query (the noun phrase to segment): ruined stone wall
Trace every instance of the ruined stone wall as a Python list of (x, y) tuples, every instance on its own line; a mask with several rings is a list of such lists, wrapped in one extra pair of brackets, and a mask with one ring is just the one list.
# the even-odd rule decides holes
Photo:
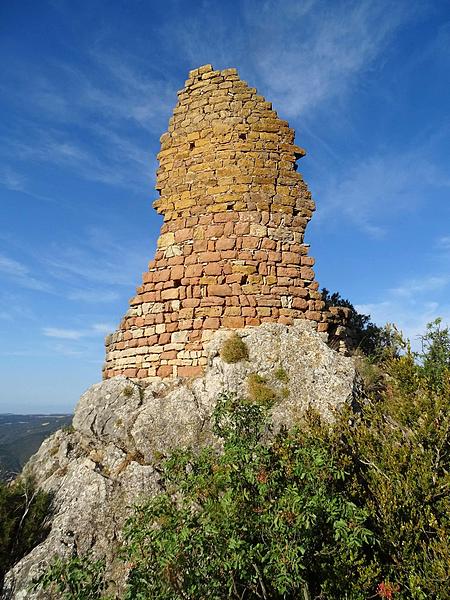
[(305, 152), (294, 144), (294, 132), (285, 121), (280, 119), (269, 103), (237, 75), (235, 68), (218, 71), (207, 65), (190, 72), (170, 121), (168, 131), (162, 136), (156, 187), (161, 194), (153, 206), (164, 218), (156, 254), (118, 330), (106, 339), (105, 379), (122, 373), (130, 377), (143, 378), (198, 375), (206, 363), (204, 345), (218, 328), (237, 329), (272, 322), (291, 324), (299, 318), (315, 322), (319, 331), (327, 331), (326, 315), (312, 268), (314, 261), (308, 254), (308, 245), (303, 243), (305, 228), (314, 210), (314, 203), (305, 183), (296, 169), (296, 162)]

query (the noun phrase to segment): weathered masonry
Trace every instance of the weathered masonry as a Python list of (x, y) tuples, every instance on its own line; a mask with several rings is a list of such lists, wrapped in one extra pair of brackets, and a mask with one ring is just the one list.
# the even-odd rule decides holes
[(183, 90), (178, 93), (178, 103), (170, 120), (168, 131), (162, 135), (156, 186), (161, 196), (153, 203), (155, 208), (164, 218), (156, 253), (118, 330), (106, 339), (105, 379), (120, 374), (135, 378), (143, 378), (198, 375), (206, 363), (204, 345), (218, 328), (240, 329), (268, 322), (293, 323), (295, 319), (307, 319), (315, 323), (319, 331), (327, 331), (326, 315), (312, 268), (314, 261), (308, 254), (308, 247), (304, 242), (304, 231), (315, 207), (309, 191), (297, 169), (296, 161), (305, 154), (294, 142), (294, 132), (256, 90), (240, 79), (235, 68), (218, 71), (207, 65), (191, 72)]

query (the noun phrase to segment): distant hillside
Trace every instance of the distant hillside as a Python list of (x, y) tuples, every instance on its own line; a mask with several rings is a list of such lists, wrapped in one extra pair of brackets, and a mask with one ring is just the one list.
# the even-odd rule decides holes
[(60, 428), (71, 424), (72, 419), (72, 415), (28, 415), (0, 414), (0, 479), (7, 479), (11, 476), (19, 472), (30, 456), (36, 452), (43, 440), (55, 431)]

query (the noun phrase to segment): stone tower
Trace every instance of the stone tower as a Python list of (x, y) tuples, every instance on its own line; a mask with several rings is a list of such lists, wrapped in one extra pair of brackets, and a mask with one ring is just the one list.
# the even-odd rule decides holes
[(267, 101), (239, 77), (235, 68), (218, 71), (208, 64), (190, 72), (169, 123), (168, 131), (162, 135), (156, 187), (160, 195), (153, 206), (164, 218), (156, 253), (118, 330), (106, 339), (105, 379), (120, 374), (135, 378), (143, 378), (198, 375), (206, 363), (205, 344), (216, 329), (223, 328), (238, 329), (272, 321), (290, 325), (297, 319), (307, 319), (315, 323), (319, 331), (327, 331), (326, 315), (312, 268), (314, 261), (308, 254), (308, 245), (303, 243), (305, 228), (315, 208), (311, 195), (297, 169), (296, 161), (306, 153), (294, 143), (294, 132), (285, 121), (280, 119)]

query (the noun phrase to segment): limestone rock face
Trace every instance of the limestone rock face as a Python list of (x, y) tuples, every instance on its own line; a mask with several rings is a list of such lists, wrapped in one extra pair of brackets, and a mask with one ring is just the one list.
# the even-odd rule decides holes
[(327, 331), (327, 316), (313, 269), (314, 261), (304, 240), (305, 229), (315, 209), (311, 194), (297, 169), (296, 161), (306, 153), (294, 143), (294, 131), (256, 90), (240, 79), (235, 69), (214, 70), (210, 64), (191, 72), (178, 98), (167, 132), (162, 135), (156, 186), (161, 196), (153, 203), (155, 208), (164, 218), (156, 253), (118, 329), (106, 339), (105, 379), (122, 374), (139, 379), (198, 375), (202, 373), (207, 361), (206, 345), (214, 331), (223, 327), (237, 329), (273, 322), (291, 324), (298, 318), (310, 320), (319, 331)]
[(220, 392), (232, 392), (243, 398), (248, 395), (248, 376), (256, 373), (265, 379), (267, 385), (276, 392), (278, 398), (271, 412), (275, 430), (282, 425), (292, 426), (308, 406), (315, 406), (329, 421), (341, 406), (354, 400), (356, 375), (353, 361), (329, 348), (320, 335), (306, 321), (300, 320), (297, 325), (267, 324), (238, 331), (248, 349), (248, 359), (234, 364), (225, 364), (218, 353), (231, 331), (223, 330), (217, 331), (207, 346), (207, 363), (204, 376), (194, 379), (163, 379), (149, 383), (146, 388), (121, 375), (93, 386), (80, 398), (73, 421), (73, 430), (59, 431), (45, 441), (26, 466), (26, 471), (34, 475), (39, 486), (55, 495), (51, 529), (48, 538), (16, 565), (7, 575), (3, 597), (10, 599), (44, 599), (46, 594), (29, 591), (31, 579), (44, 570), (54, 555), (68, 556), (75, 550), (81, 554), (91, 550), (97, 555), (106, 557), (110, 575), (120, 583), (125, 577), (124, 566), (114, 558), (124, 520), (132, 505), (142, 497), (156, 494), (159, 489), (158, 460), (176, 446), (219, 444), (211, 432), (211, 416)]

